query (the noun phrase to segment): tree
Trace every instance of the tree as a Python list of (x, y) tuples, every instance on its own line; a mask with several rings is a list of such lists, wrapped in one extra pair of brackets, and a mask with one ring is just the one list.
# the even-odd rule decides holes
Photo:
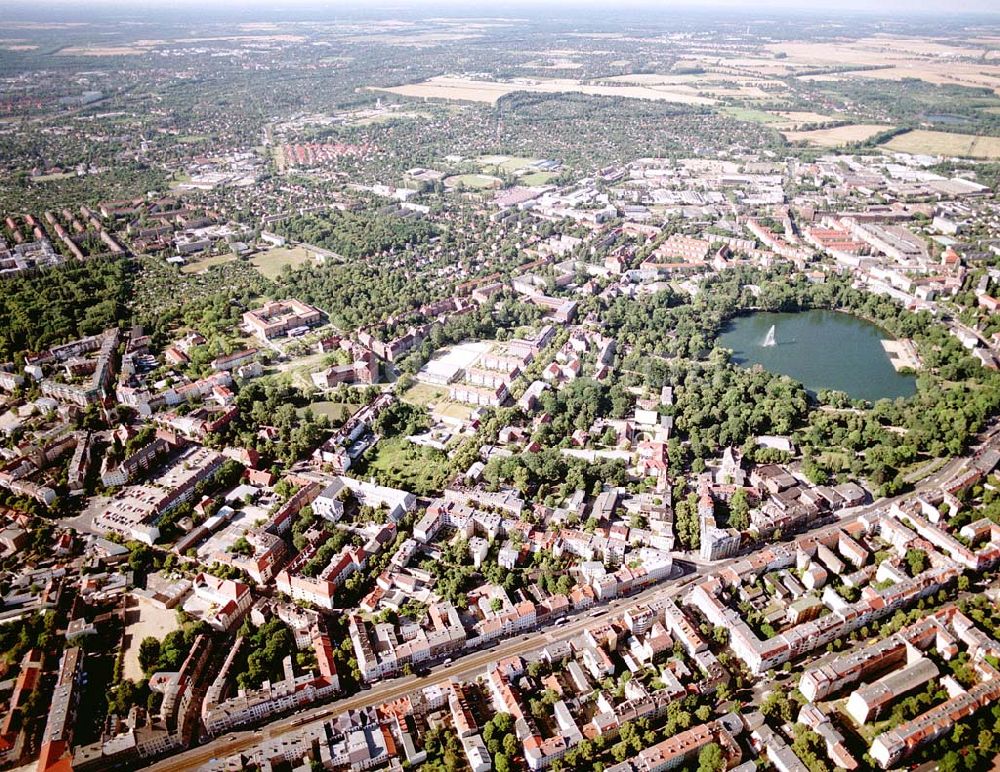
[(905, 558), (909, 570), (910, 576), (915, 576), (921, 573), (926, 569), (927, 561), (927, 553), (919, 549), (911, 548), (906, 551)]
[(954, 751), (949, 751), (939, 760), (937, 768), (939, 772), (960, 772), (965, 769), (964, 763), (961, 755)]
[(733, 494), (729, 503), (729, 526), (741, 530), (745, 530), (749, 525), (749, 511), (750, 507), (746, 491), (742, 488), (738, 488)]
[(159, 660), (161, 646), (159, 640), (152, 636), (147, 636), (140, 644), (138, 658), (140, 666), (144, 672), (149, 672), (155, 667)]
[(700, 752), (698, 758), (698, 772), (722, 772), (726, 767), (726, 760), (721, 747), (717, 743), (713, 742), (704, 746)]

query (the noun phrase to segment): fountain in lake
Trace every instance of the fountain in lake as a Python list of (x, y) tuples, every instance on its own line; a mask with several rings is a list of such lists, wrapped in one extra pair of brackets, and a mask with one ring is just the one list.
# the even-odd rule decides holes
[(768, 331), (766, 335), (762, 344), (760, 344), (764, 347), (772, 347), (777, 345), (776, 342), (775, 325), (772, 325)]

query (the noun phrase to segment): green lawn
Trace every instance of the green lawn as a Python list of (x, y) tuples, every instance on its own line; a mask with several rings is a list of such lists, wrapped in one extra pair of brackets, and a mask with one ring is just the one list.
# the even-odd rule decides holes
[(554, 172), (546, 172), (540, 171), (524, 175), (519, 178), (519, 183), (524, 185), (531, 186), (542, 185), (547, 183), (558, 176), (558, 174)]
[(61, 172), (35, 176), (29, 179), (33, 182), (45, 182), (68, 179), (77, 176), (76, 172)]
[(432, 495), (440, 492), (446, 484), (449, 470), (447, 457), (441, 452), (434, 449), (414, 445), (402, 437), (393, 437), (380, 440), (376, 446), (374, 458), (359, 472), (365, 476), (374, 476), (376, 480), (383, 484), (404, 489), (421, 496)]
[(226, 254), (210, 256), (202, 258), (197, 258), (181, 267), (181, 272), (187, 274), (198, 273), (216, 265), (221, 265), (235, 260), (235, 256), (231, 253)]
[(276, 247), (254, 256), (251, 261), (255, 268), (265, 277), (272, 280), (278, 277), (286, 266), (296, 267), (308, 263), (313, 259), (312, 254), (302, 247)]
[[(308, 406), (316, 416), (326, 415), (332, 422), (337, 423), (343, 422), (348, 417), (355, 412), (361, 406), (357, 404), (328, 401), (321, 401), (312, 403)], [(306, 408), (301, 408), (299, 412), (304, 412)]]
[(489, 173), (494, 172), (498, 167), (501, 171), (508, 172), (512, 172), (526, 167), (537, 160), (536, 158), (514, 156), (494, 155), (482, 156), (476, 159), (482, 166), (483, 171)]
[(448, 394), (447, 388), (418, 382), (409, 388), (401, 397), (405, 401), (423, 407), (437, 403), (446, 399)]
[(750, 108), (738, 107), (721, 107), (720, 112), (738, 120), (754, 122), (765, 124), (782, 123), (782, 118), (773, 114), (760, 110)]
[(450, 188), (454, 188), (463, 185), (466, 189), (479, 190), (498, 187), (503, 182), (498, 178), (487, 175), (477, 174), (463, 174), (446, 178), (445, 185)]
[(176, 189), (179, 185), (185, 183), (190, 182), (191, 176), (187, 174), (175, 174), (172, 180), (169, 182), (168, 187), (172, 190)]

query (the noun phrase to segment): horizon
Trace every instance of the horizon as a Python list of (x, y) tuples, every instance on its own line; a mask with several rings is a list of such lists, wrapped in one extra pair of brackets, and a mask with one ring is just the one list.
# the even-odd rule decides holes
[[(832, 18), (860, 16), (898, 21), (901, 14), (911, 17), (954, 21), (956, 17), (1000, 17), (1000, 6), (992, 0), (958, 0), (947, 8), (929, 8), (923, 3), (912, 0), (887, 0), (874, 6), (864, 0), (831, 1), (805, 7), (793, 0), (762, 0), (749, 8), (739, 0), (710, 0), (704, 3), (693, 0), (634, 0), (610, 9), (597, 0), (542, 0), (535, 2), (512, 0), (493, 5), (487, 10), (463, 0), (425, 0), (367, 3), (356, 0), (332, 3), (314, 0), (219, 0), (208, 9), (198, 0), (131, 0), (92, 0), (82, 3), (53, 0), (30, 2), (23, 0), (0, 0), (0, 11), (16, 20), (49, 20), (58, 14), (73, 19), (95, 13), (128, 18), (147, 13), (156, 13), (168, 17), (196, 10), (205, 16), (262, 16), (312, 14), (317, 21), (339, 16), (431, 18), (445, 13), (454, 18), (509, 18), (513, 15), (533, 18), (582, 10), (605, 17), (648, 13), (658, 20), (668, 13), (702, 16), (722, 12), (745, 18), (797, 18), (823, 16)], [(295, 18), (290, 21), (307, 21), (311, 19)]]

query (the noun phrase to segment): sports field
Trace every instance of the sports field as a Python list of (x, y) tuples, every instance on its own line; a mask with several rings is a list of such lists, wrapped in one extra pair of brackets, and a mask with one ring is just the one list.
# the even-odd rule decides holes
[(313, 256), (305, 248), (297, 246), (295, 247), (276, 247), (254, 256), (251, 261), (255, 268), (265, 277), (271, 279), (278, 277), (286, 266), (298, 267), (311, 261)]

